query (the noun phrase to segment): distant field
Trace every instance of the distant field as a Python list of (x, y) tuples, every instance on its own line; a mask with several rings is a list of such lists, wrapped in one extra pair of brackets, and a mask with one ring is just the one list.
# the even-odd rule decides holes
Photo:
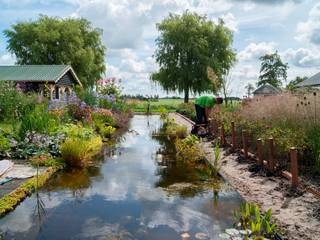
[[(165, 109), (170, 112), (174, 112), (177, 110), (182, 110), (180, 109), (179, 109), (179, 105), (183, 103), (185, 101), (182, 99), (177, 99), (163, 98), (165, 99), (160, 99), (157, 101), (150, 101), (150, 112), (161, 112), (161, 109), (165, 108)], [(147, 112), (148, 102), (148, 101), (139, 100), (133, 99), (129, 99), (131, 100), (127, 100), (127, 101), (131, 108), (134, 112)], [(225, 110), (229, 111), (233, 111), (239, 107), (239, 101), (234, 101), (230, 102), (230, 100), (228, 106), (225, 105), (225, 102), (222, 107)], [(194, 102), (194, 99), (190, 99), (189, 102), (192, 103)]]
[[(153, 112), (158, 112), (162, 109), (160, 108), (164, 108), (169, 111), (174, 111), (178, 108), (179, 104), (183, 103), (184, 100), (182, 99), (175, 99), (163, 98), (165, 99), (160, 99), (157, 101), (150, 101), (150, 111)], [(131, 99), (127, 101), (128, 103), (131, 107), (133, 111), (138, 112), (145, 112), (147, 111), (148, 101), (139, 100), (133, 99)], [(194, 100), (190, 100), (190, 102), (192, 101)]]

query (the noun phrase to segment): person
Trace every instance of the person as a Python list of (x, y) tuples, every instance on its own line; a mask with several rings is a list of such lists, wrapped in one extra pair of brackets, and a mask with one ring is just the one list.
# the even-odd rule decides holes
[(223, 103), (223, 99), (221, 97), (205, 96), (200, 96), (200, 97), (196, 99), (195, 104), (196, 116), (197, 120), (196, 124), (206, 124), (208, 123), (208, 119), (211, 111), (216, 104), (221, 104)]

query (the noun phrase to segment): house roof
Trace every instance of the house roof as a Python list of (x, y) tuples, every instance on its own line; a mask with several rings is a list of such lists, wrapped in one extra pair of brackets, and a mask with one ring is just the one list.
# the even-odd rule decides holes
[(263, 85), (256, 89), (253, 93), (255, 95), (263, 95), (274, 94), (281, 93), (281, 90), (269, 84), (264, 84), (266, 85)]
[(59, 81), (62, 76), (69, 71), (70, 71), (73, 76), (78, 83), (82, 85), (80, 81), (71, 66), (67, 65), (13, 65), (11, 66), (0, 66), (0, 80), (9, 81), (19, 81), (42, 82), (55, 82)]
[(298, 84), (297, 83), (297, 87), (305, 87), (320, 86), (320, 72), (307, 79)]

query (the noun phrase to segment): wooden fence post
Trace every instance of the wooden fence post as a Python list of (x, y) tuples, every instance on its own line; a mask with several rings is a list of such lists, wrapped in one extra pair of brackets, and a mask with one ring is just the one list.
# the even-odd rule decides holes
[(263, 166), (263, 152), (262, 143), (262, 139), (260, 138), (258, 139), (257, 140), (257, 150), (258, 160), (258, 164), (261, 166)]
[(298, 164), (297, 153), (297, 149), (293, 147), (291, 148), (290, 149), (291, 168), (291, 173), (292, 179), (291, 177), (292, 186), (296, 188), (296, 186), (297, 188), (299, 183), (298, 176)]
[(225, 140), (225, 136), (224, 125), (222, 124), (220, 128), (220, 143), (223, 147), (225, 145), (226, 141)]
[(271, 136), (271, 138), (269, 138), (269, 158), (268, 163), (269, 169), (273, 174), (275, 165), (274, 160), (274, 140)]
[(235, 124), (233, 120), (231, 123), (232, 138), (232, 149), (235, 150), (236, 148), (236, 137), (235, 128)]
[(247, 158), (248, 158), (248, 147), (247, 136), (247, 132), (246, 130), (242, 130), (242, 142), (244, 153), (244, 157)]

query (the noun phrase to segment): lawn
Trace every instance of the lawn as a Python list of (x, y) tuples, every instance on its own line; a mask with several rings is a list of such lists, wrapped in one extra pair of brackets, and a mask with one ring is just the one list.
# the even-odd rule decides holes
[[(166, 110), (171, 112), (175, 112), (179, 105), (183, 103), (183, 99), (176, 99), (164, 98), (158, 100), (150, 101), (150, 112), (161, 112), (161, 109), (165, 108)], [(147, 112), (148, 105), (148, 101), (146, 100), (145, 100), (128, 99), (127, 102), (131, 108), (134, 112)], [(194, 100), (192, 99), (189, 101), (191, 102)]]

